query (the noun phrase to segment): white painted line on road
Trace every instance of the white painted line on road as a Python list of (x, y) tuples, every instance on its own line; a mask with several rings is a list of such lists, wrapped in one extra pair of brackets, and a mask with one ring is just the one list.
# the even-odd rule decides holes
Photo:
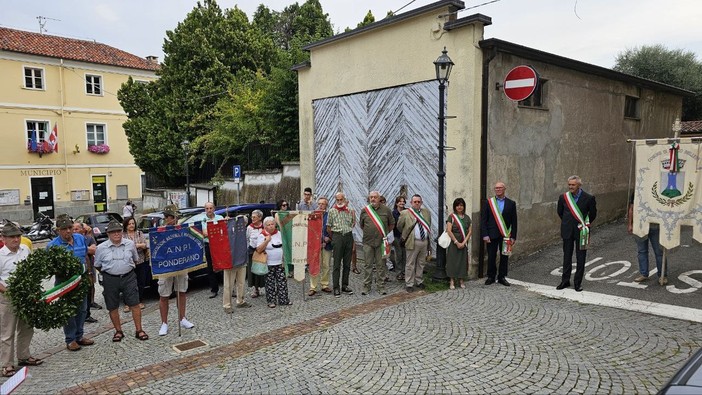
[(549, 286), (510, 279), (509, 281), (513, 284), (522, 286), (529, 290), (545, 296), (557, 299), (564, 299), (588, 304), (597, 305), (656, 315), (664, 317), (702, 323), (702, 310), (653, 302), (586, 291), (578, 292), (571, 288), (556, 291), (555, 286)]

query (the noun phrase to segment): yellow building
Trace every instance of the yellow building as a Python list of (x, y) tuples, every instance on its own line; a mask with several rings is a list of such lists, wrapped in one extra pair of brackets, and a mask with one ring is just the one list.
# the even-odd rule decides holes
[(52, 217), (62, 213), (76, 215), (82, 212), (120, 210), (125, 200), (141, 196), (141, 172), (129, 151), (127, 139), (122, 124), (128, 119), (117, 98), (117, 91), (128, 78), (147, 82), (155, 79), (158, 66), (155, 58), (144, 59), (104, 44), (4, 28), (0, 28), (0, 127), (3, 133), (0, 148), (0, 216), (26, 222), (40, 211)]

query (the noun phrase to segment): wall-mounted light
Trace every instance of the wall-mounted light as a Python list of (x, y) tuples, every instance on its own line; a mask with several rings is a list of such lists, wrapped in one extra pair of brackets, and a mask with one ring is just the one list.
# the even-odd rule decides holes
[(81, 153), (80, 152), (78, 144), (76, 144), (75, 147), (74, 151), (73, 149), (73, 154)]

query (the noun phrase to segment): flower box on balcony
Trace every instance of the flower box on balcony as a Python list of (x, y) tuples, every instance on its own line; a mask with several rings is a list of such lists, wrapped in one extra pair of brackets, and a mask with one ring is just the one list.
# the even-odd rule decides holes
[(92, 153), (99, 154), (105, 154), (109, 153), (110, 149), (108, 145), (106, 144), (99, 144), (97, 145), (92, 145), (88, 146), (88, 151)]

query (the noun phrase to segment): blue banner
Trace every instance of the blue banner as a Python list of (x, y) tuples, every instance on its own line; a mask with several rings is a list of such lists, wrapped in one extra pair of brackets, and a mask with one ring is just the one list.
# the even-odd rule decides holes
[(167, 277), (182, 274), (203, 268), (207, 266), (204, 256), (202, 229), (197, 226), (179, 225), (154, 228), (151, 228), (149, 232), (151, 255), (151, 268), (153, 277)]

